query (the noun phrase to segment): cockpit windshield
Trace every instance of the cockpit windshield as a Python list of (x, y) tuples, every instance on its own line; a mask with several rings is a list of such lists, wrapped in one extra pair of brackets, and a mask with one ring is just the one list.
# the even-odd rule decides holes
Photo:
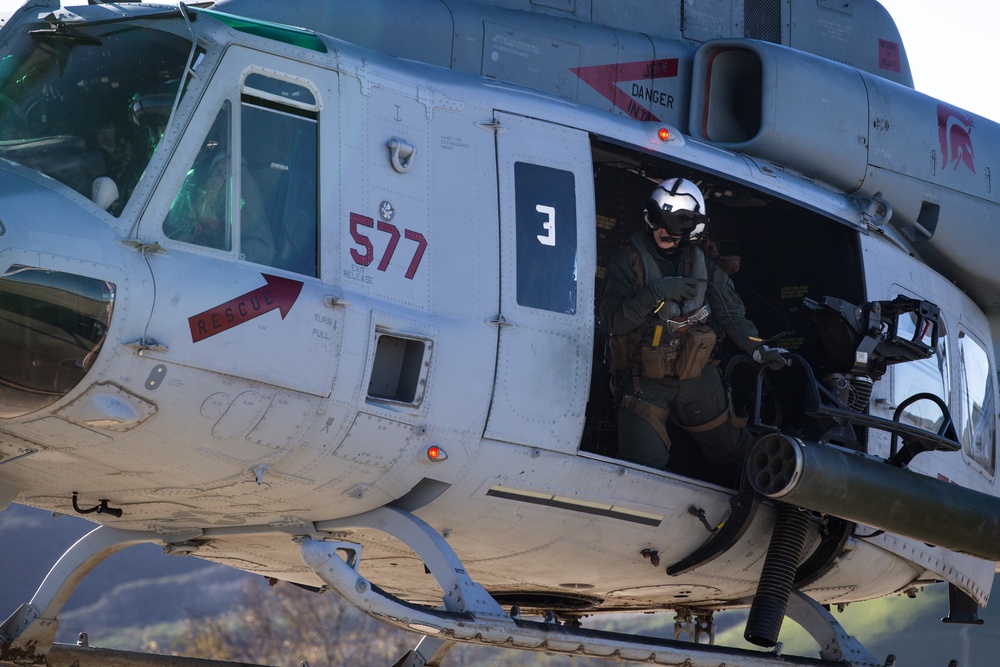
[(47, 174), (118, 215), (127, 203), (165, 128), (191, 49), (191, 40), (165, 31), (123, 23), (79, 25), (38, 23), (24, 26), (4, 44), (0, 57), (0, 156)]

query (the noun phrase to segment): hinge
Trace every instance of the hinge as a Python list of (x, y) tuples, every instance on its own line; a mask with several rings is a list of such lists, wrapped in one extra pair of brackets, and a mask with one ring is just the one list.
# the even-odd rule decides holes
[(496, 328), (502, 331), (502, 330), (514, 327), (517, 325), (507, 321), (502, 314), (499, 314), (494, 318), (486, 321), (487, 324)]
[(480, 128), (497, 133), (505, 132), (508, 128), (504, 126), (497, 120), (490, 121), (475, 122), (474, 125)]
[(350, 306), (352, 302), (343, 298), (331, 295), (323, 296), (323, 300), (326, 306), (330, 308), (341, 308)]
[(168, 251), (157, 242), (148, 243), (133, 239), (122, 239), (121, 243), (127, 246), (135, 249), (146, 254), (168, 254)]
[(137, 349), (140, 355), (146, 350), (150, 350), (158, 352), (166, 352), (170, 349), (165, 345), (154, 339), (149, 337), (145, 337), (133, 340), (124, 342), (123, 345), (133, 349)]

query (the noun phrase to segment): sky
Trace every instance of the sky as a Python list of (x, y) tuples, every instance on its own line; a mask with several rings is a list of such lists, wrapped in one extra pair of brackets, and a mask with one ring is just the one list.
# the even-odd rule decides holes
[(893, 17), (901, 34), (917, 90), (984, 117), (1000, 122), (1000, 88), (995, 84), (999, 50), (996, 28), (1000, 23), (1000, 1), (990, 0), (879, 0)]

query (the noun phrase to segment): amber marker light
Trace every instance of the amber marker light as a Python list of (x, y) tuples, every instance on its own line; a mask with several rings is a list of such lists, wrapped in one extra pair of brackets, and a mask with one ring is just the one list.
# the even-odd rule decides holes
[(669, 129), (665, 127), (660, 127), (657, 134), (659, 139), (664, 142), (671, 140), (673, 138), (672, 134)]
[(429, 461), (434, 462), (439, 462), (447, 459), (447, 454), (439, 447), (435, 445), (432, 445), (427, 448), (426, 454)]

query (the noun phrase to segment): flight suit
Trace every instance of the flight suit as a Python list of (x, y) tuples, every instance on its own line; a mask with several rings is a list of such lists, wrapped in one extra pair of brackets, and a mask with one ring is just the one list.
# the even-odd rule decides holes
[(668, 464), (670, 443), (664, 426), (668, 417), (690, 434), (713, 465), (738, 468), (752, 437), (731, 415), (728, 396), (716, 365), (708, 364), (692, 377), (682, 379), (672, 372), (658, 378), (641, 368), (646, 358), (640, 348), (649, 348), (655, 338), (661, 346), (675, 342), (653, 334), (662, 317), (652, 312), (659, 302), (648, 284), (657, 278), (677, 276), (703, 278), (704, 288), (693, 302), (667, 305), (682, 318), (705, 304), (711, 309), (705, 325), (731, 338), (740, 350), (750, 355), (759, 343), (756, 326), (746, 318), (744, 304), (736, 292), (729, 274), (697, 244), (689, 243), (669, 253), (659, 250), (649, 233), (638, 232), (632, 237), (631, 245), (614, 256), (607, 267), (600, 313), (610, 333), (612, 347), (619, 350), (615, 371), (621, 401), (619, 412), (619, 455), (624, 459), (661, 469)]

